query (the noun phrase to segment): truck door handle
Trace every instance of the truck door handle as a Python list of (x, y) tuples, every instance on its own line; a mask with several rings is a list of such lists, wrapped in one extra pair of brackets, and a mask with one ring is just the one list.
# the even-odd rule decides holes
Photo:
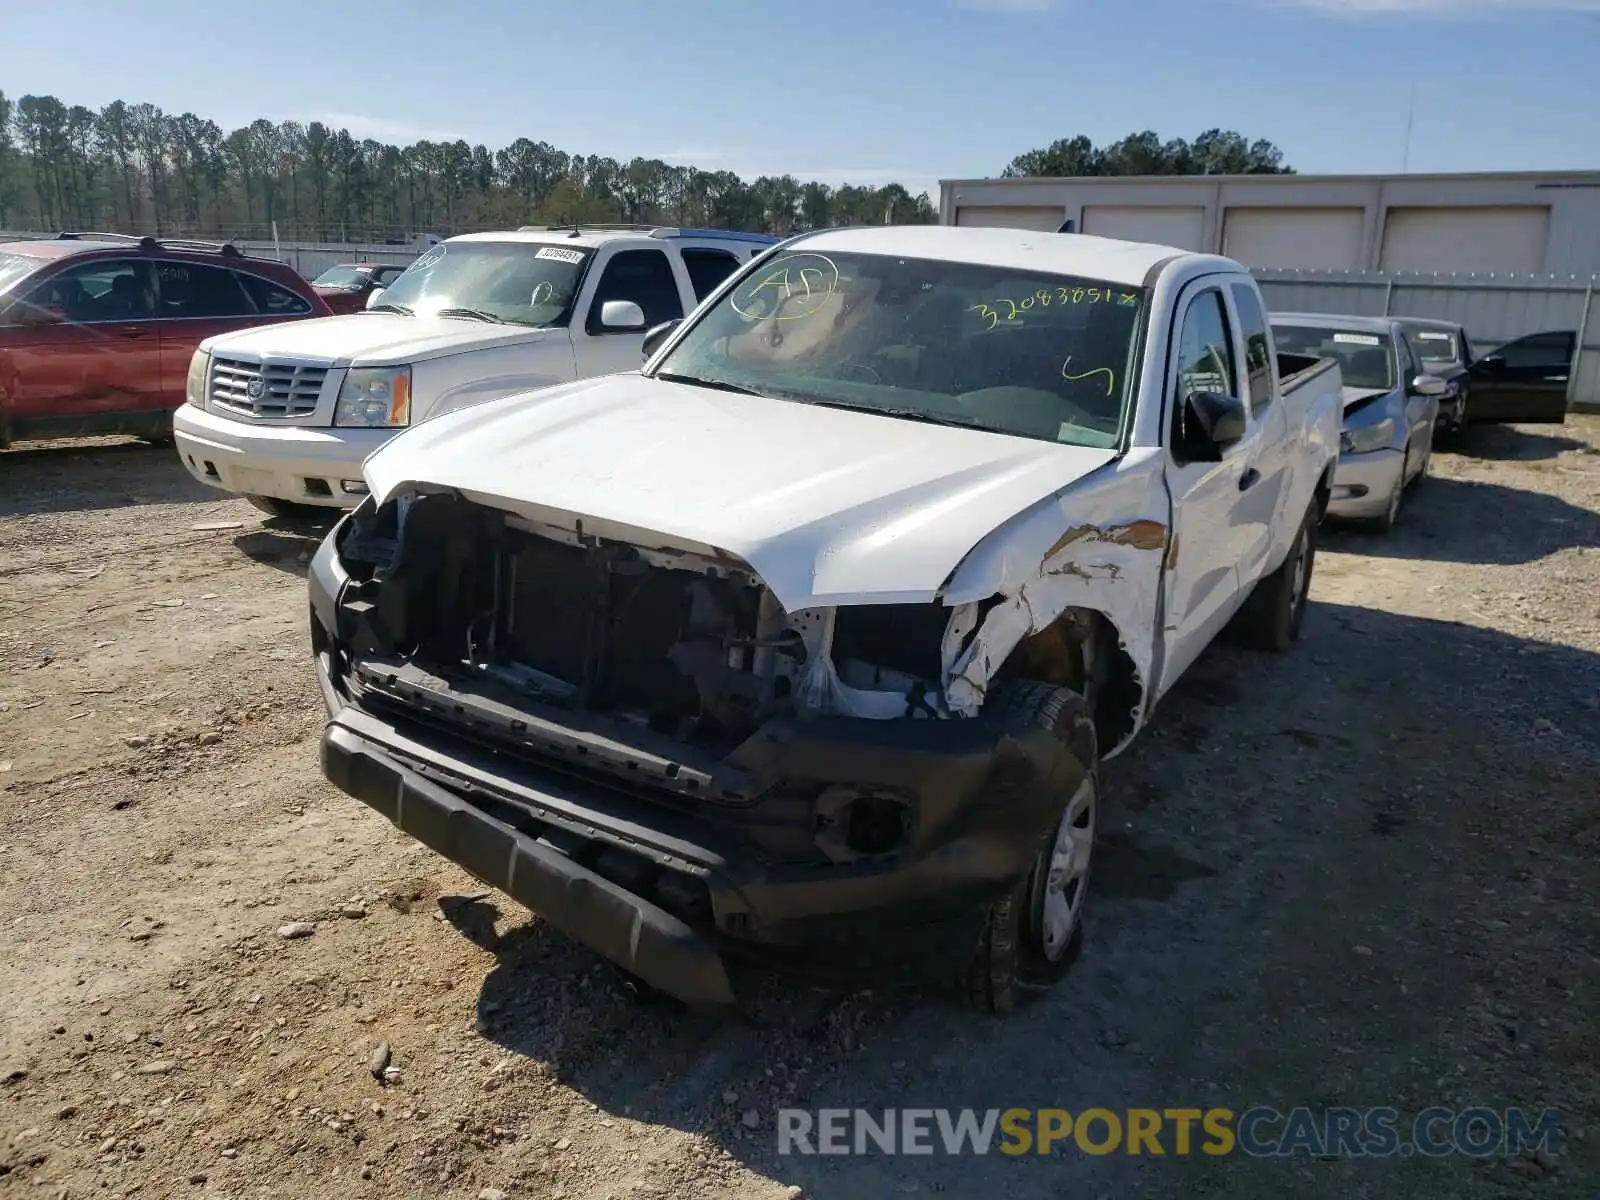
[(124, 338), (135, 339), (150, 337), (153, 331), (148, 327), (140, 326), (133, 326), (131, 327), (124, 327), (118, 330), (118, 335)]
[(1252, 467), (1246, 469), (1242, 475), (1239, 482), (1239, 490), (1242, 492), (1247, 490), (1260, 480), (1260, 472), (1256, 469)]

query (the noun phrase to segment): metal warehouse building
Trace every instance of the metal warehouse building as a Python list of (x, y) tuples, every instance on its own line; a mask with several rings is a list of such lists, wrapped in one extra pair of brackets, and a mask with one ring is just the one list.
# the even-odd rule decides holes
[(1600, 170), (1596, 172), (1365, 176), (1078, 177), (942, 181), (941, 223), (1057, 230), (1070, 222), (1071, 231), (1225, 254), (1253, 268), (1377, 271), (1393, 274), (1456, 273), (1581, 276), (1600, 274)]

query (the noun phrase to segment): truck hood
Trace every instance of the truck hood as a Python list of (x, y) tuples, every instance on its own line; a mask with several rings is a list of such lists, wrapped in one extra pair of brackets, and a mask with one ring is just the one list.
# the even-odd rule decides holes
[(454, 490), (475, 502), (570, 528), (575, 517), (607, 522), (735, 556), (754, 568), (789, 612), (830, 604), (929, 603), (972, 546), (1009, 518), (1116, 458), (1114, 450), (1083, 448), (775, 399), (738, 395), (625, 373), (500, 399), (426, 420), (378, 449), (362, 467), (377, 504), (413, 485)]
[(398, 313), (366, 312), (282, 323), (208, 338), (201, 347), (216, 353), (240, 352), (255, 355), (314, 360), (334, 366), (377, 366), (400, 365), (486, 347), (528, 343), (565, 336), (565, 330), (493, 324), (469, 318), (409, 317)]

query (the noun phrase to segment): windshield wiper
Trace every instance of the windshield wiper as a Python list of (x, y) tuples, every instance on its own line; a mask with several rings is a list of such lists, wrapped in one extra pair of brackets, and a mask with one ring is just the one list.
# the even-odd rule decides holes
[(998, 426), (975, 419), (914, 409), (890, 408), (875, 405), (838, 400), (796, 396), (804, 402), (820, 406), (868, 413), (924, 423), (976, 429), (991, 432), (1006, 432)]
[(765, 394), (726, 381), (676, 373), (658, 372), (653, 378), (665, 381), (746, 395), (759, 396)]
[(436, 310), (434, 316), (462, 316), (493, 323), (504, 324), (508, 323), (505, 319), (491, 313), (477, 309), (465, 307), (447, 307)]
[(402, 304), (390, 302), (381, 302), (370, 307), (359, 310), (365, 312), (373, 312), (388, 311), (397, 312), (409, 316), (415, 315), (412, 309)]

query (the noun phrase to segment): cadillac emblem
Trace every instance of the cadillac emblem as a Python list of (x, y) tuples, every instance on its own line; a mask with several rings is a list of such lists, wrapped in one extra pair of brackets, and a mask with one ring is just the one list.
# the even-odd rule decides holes
[(253, 402), (261, 399), (265, 392), (264, 382), (260, 377), (256, 377), (249, 380), (246, 386), (246, 394)]

